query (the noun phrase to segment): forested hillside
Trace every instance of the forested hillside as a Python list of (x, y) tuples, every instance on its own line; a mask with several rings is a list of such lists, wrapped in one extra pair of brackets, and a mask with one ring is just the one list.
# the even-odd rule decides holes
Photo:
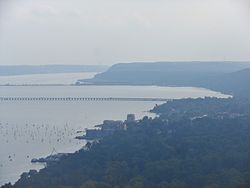
[(250, 81), (250, 63), (234, 62), (235, 63), (227, 62), (162, 62), (160, 63), (139, 63), (117, 64), (113, 66), (105, 72), (98, 74), (92, 79), (84, 80), (84, 82), (95, 84), (119, 84), (152, 85), (175, 86), (181, 86), (202, 87), (210, 89), (219, 91), (237, 96), (244, 97), (248, 97), (248, 93), (250, 92), (250, 84), (248, 84)]
[(235, 96), (244, 97), (250, 97), (250, 74), (250, 70), (249, 68), (234, 72), (221, 76), (217, 79), (213, 79), (212, 86), (209, 88), (221, 91), (227, 93), (229, 93)]
[[(154, 109), (161, 112), (161, 117), (153, 119), (145, 117), (137, 123), (128, 124), (128, 130), (114, 133), (116, 134), (106, 137), (98, 142), (87, 144), (86, 149), (75, 153), (66, 157), (59, 162), (51, 164), (46, 168), (37, 173), (33, 171), (22, 175), (21, 179), (13, 186), (9, 185), (4, 186), (4, 188), (11, 187), (17, 188), (22, 187), (50, 188), (54, 187), (109, 188), (191, 188), (213, 188), (217, 187), (226, 188), (246, 188), (250, 186), (250, 131), (249, 100), (244, 104), (236, 99), (228, 99), (222, 100), (218, 103), (218, 99), (191, 99), (169, 102), (168, 107), (161, 107)], [(170, 116), (174, 110), (177, 116)], [(193, 113), (183, 113), (189, 111)], [(197, 105), (201, 108), (196, 109)]]

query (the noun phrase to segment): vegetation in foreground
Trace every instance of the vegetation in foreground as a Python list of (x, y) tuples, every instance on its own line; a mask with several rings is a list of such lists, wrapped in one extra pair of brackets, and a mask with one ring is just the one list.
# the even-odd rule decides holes
[(215, 99), (208, 98), (204, 99), (189, 99), (174, 101), (165, 106), (156, 107), (154, 110), (161, 114), (158, 118), (152, 119), (145, 117), (137, 123), (130, 124), (127, 131), (118, 132), (99, 141), (92, 144), (87, 144), (87, 149), (75, 153), (64, 158), (58, 163), (51, 164), (46, 168), (37, 173), (33, 171), (29, 173), (24, 173), (19, 181), (13, 186), (9, 184), (2, 187), (10, 187), (41, 188), (45, 187), (108, 188), (191, 188), (245, 188), (250, 187), (250, 115), (249, 117), (250, 108), (249, 101), (242, 102), (236, 99)]

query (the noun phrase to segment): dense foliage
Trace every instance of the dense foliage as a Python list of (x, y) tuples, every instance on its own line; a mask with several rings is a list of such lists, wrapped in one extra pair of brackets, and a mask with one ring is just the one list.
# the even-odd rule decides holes
[(211, 117), (216, 117), (230, 115), (235, 115), (237, 114), (242, 115), (246, 115), (250, 114), (250, 98), (212, 98), (206, 97), (205, 99), (201, 98), (195, 99), (181, 99), (170, 101), (164, 104), (155, 107), (152, 111), (158, 114), (162, 115), (162, 117), (170, 117), (172, 118), (181, 116), (190, 117), (198, 116), (207, 115)]
[[(171, 119), (172, 116), (168, 116), (169, 112), (166, 107), (160, 108), (162, 116), (158, 118), (152, 119), (145, 117), (139, 122), (130, 124), (127, 131), (117, 132), (113, 135), (92, 144), (88, 144), (86, 149), (66, 157), (58, 163), (50, 165), (38, 173), (23, 174), (22, 177), (13, 187), (70, 187), (93, 188), (176, 188), (245, 188), (250, 187), (250, 118), (246, 112), (248, 110), (242, 111), (240, 116), (226, 116), (218, 118), (215, 113), (228, 110), (230, 114), (230, 110), (223, 105), (234, 104), (240, 105), (234, 100), (225, 100), (220, 103), (221, 110), (218, 110), (217, 99), (200, 99), (194, 100), (186, 99), (188, 100), (173, 101), (172, 107), (176, 109), (185, 109), (185, 104), (188, 111), (192, 111), (192, 115), (203, 115), (200, 110), (195, 113), (195, 109), (199, 103), (202, 109), (203, 104), (208, 103), (206, 113), (209, 108), (214, 114), (190, 120), (189, 116), (183, 115), (176, 119)], [(214, 107), (212, 100), (216, 101)], [(12, 187), (10, 184), (4, 187)], [(180, 113), (186, 110), (179, 110)]]

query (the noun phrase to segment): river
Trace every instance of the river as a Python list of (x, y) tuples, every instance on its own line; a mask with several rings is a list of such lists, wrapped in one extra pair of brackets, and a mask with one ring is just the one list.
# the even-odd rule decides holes
[[(156, 103), (160, 104), (163, 102), (149, 102), (143, 101), (139, 102), (117, 101), (0, 101), (0, 185), (10, 182), (14, 183), (18, 179), (22, 172), (32, 169), (42, 169), (43, 165), (29, 163), (31, 159), (42, 157), (49, 155), (54, 148), (58, 152), (74, 152), (84, 146), (85, 141), (77, 140), (73, 137), (80, 135), (75, 132), (93, 127), (106, 119), (121, 120), (125, 120), (127, 113), (134, 113), (138, 119), (146, 115), (151, 116), (155, 115), (148, 112), (148, 110), (153, 108)], [(175, 99), (192, 97), (193, 98), (209, 96), (220, 97), (226, 97), (225, 95), (212, 91), (200, 88), (182, 87), (135, 86), (0, 86), (0, 97), (90, 97), (123, 97), (127, 98), (131, 97), (146, 98), (162, 98)]]

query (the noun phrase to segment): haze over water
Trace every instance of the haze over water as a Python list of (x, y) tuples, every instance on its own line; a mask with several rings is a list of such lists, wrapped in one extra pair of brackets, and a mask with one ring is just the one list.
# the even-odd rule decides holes
[[(153, 108), (156, 103), (160, 105), (160, 102), (135, 102), (113, 101), (25, 101), (0, 101), (0, 148), (6, 148), (0, 150), (0, 185), (10, 181), (15, 182), (22, 172), (32, 169), (40, 169), (44, 165), (32, 164), (29, 162), (33, 158), (45, 157), (50, 154), (54, 148), (59, 152), (74, 152), (84, 146), (85, 142), (73, 138), (78, 135), (77, 131), (93, 127), (106, 119), (125, 120), (127, 113), (135, 113), (138, 119), (146, 115), (155, 116), (146, 111)], [(204, 89), (196, 88), (182, 88), (168, 87), (146, 86), (52, 86), (0, 86), (0, 97), (20, 96), (31, 97), (126, 97), (157, 98), (185, 98), (190, 97), (194, 98), (207, 96), (226, 97), (225, 95)]]

